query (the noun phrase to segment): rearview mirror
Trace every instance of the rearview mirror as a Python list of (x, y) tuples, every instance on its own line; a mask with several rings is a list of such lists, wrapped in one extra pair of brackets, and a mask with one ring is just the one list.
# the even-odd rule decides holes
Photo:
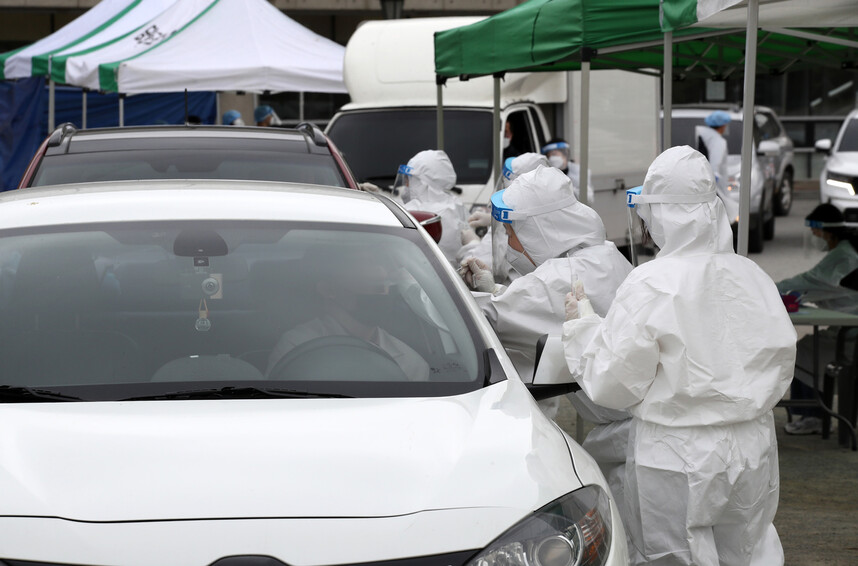
[(777, 142), (770, 140), (760, 141), (757, 152), (759, 156), (776, 156), (780, 151), (780, 147)]
[(815, 151), (823, 153), (830, 154), (832, 146), (831, 140), (826, 138), (827, 139), (821, 139), (816, 141), (814, 145)]
[(541, 400), (580, 390), (579, 386), (570, 372), (567, 365), (560, 336), (550, 336), (546, 334), (540, 337), (536, 346), (536, 357), (534, 373), (532, 383), (527, 384), (528, 389), (536, 400)]

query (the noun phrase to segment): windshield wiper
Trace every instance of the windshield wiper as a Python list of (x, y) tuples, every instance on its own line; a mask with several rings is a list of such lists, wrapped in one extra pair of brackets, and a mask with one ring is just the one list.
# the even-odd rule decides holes
[(52, 390), (18, 386), (0, 385), (0, 402), (8, 403), (19, 402), (55, 402), (78, 401), (86, 401), (77, 396), (63, 394)]
[(245, 387), (228, 387), (200, 389), (171, 392), (120, 399), (126, 401), (155, 400), (190, 400), (213, 399), (249, 399), (272, 398), (352, 398), (351, 396), (333, 393), (326, 393), (277, 388)]

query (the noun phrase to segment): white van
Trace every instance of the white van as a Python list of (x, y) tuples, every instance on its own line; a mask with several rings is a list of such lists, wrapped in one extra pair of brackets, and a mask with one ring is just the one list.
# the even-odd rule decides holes
[[(352, 35), (346, 48), (344, 68), (345, 82), (352, 100), (333, 117), (325, 131), (344, 155), (357, 179), (384, 187), (392, 186), (398, 167), (421, 150), (437, 148), (436, 125), (437, 92), (434, 69), (434, 32), (479, 22), (479, 17), (445, 17), (364, 22)], [(654, 77), (619, 71), (600, 71), (591, 73), (590, 160), (591, 183), (596, 193), (594, 206), (604, 218), (609, 238), (621, 246), (628, 243), (628, 226), (624, 203), (624, 189), (641, 183), (647, 168), (657, 154), (658, 84)], [(444, 118), (444, 148), (456, 169), (461, 196), (467, 207), (486, 205), (495, 186), (492, 150), (493, 79), (486, 76), (464, 81), (451, 78), (443, 88)], [(513, 132), (510, 154), (537, 152), (553, 136), (541, 106), (552, 105), (556, 113), (564, 116), (566, 137), (577, 160), (578, 114), (579, 73), (508, 73), (501, 85), (501, 133), (508, 122)]]

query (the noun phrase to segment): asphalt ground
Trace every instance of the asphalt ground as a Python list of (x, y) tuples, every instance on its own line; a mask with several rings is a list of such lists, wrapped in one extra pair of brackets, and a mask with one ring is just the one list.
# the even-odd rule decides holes
[[(780, 472), (780, 501), (775, 523), (784, 549), (786, 566), (858, 566), (858, 453), (839, 445), (836, 424), (828, 440), (822, 440), (821, 435), (795, 436), (787, 435), (782, 429), (788, 418), (784, 408), (774, 408), (778, 439)], [(809, 269), (822, 257), (822, 252), (804, 252), (804, 218), (818, 203), (818, 183), (797, 184), (796, 198), (789, 216), (777, 218), (775, 239), (765, 243), (764, 252), (749, 255), (776, 281)], [(558, 424), (576, 439), (576, 414), (570, 403), (563, 398), (557, 420)], [(800, 336), (811, 329), (798, 327)], [(591, 426), (585, 422), (584, 431), (588, 432)]]

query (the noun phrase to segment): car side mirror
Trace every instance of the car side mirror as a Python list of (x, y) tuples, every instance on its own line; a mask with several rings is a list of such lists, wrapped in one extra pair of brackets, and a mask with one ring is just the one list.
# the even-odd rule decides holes
[(536, 400), (541, 400), (580, 390), (579, 386), (570, 372), (567, 365), (560, 336), (556, 335), (552, 336), (546, 334), (540, 337), (536, 345), (536, 356), (534, 373), (532, 383), (527, 384), (528, 389)]
[(815, 151), (826, 154), (830, 154), (832, 148), (832, 144), (831, 139), (820, 139), (815, 142), (814, 147)]
[(441, 217), (434, 213), (423, 211), (408, 211), (429, 234), (436, 243), (440, 242), (443, 233), (441, 221)]
[(777, 156), (780, 150), (778, 143), (772, 140), (765, 140), (760, 142), (758, 146), (757, 153), (760, 156), (767, 156), (772, 157)]

